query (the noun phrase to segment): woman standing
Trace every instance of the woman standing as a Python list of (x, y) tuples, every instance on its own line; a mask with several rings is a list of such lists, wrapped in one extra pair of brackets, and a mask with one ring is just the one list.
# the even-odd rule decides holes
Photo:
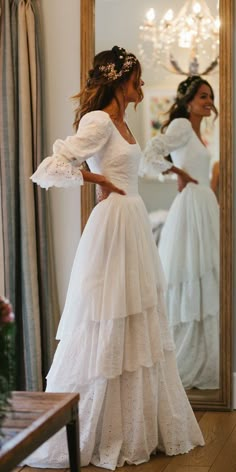
[(175, 101), (169, 112), (169, 117), (164, 126), (165, 134), (153, 138), (147, 145), (141, 171), (142, 175), (152, 172), (158, 156), (170, 154), (174, 165), (184, 170), (198, 181), (198, 185), (186, 181), (184, 176), (178, 176), (178, 187), (180, 192), (175, 199), (168, 213), (167, 219), (161, 234), (159, 251), (168, 285), (167, 294), (167, 303), (169, 324), (176, 346), (177, 361), (181, 379), (185, 388), (215, 389), (219, 387), (219, 209), (215, 195), (210, 187), (210, 156), (201, 134), (201, 125), (203, 118), (211, 116), (212, 111), (217, 115), (217, 111), (214, 105), (214, 94), (211, 85), (199, 76), (191, 76), (179, 84)]
[[(163, 276), (144, 203), (138, 193), (138, 169), (141, 156), (141, 151), (125, 120), (125, 111), (129, 103), (137, 104), (143, 99), (141, 68), (136, 56), (116, 46), (112, 50), (104, 51), (96, 56), (84, 91), (78, 96), (80, 103), (77, 110), (75, 123), (77, 131), (75, 135), (55, 142), (52, 156), (45, 159), (31, 178), (43, 187), (77, 185), (83, 178), (102, 185), (107, 197), (94, 207), (79, 243), (72, 270), (65, 307), (59, 326), (57, 337), (60, 341), (47, 380), (47, 392), (79, 391), (81, 400), (79, 404), (81, 456), (82, 465), (94, 464), (112, 470), (126, 462), (137, 464), (148, 461), (151, 453), (161, 450), (170, 455), (184, 453), (196, 446), (205, 444), (202, 435), (180, 380), (176, 364), (174, 346), (168, 327), (165, 310)], [(37, 467), (68, 467), (68, 458), (65, 434), (60, 432), (27, 460), (27, 464)], [(159, 158), (159, 170), (167, 170), (171, 165)], [(92, 173), (78, 169), (86, 159)]]

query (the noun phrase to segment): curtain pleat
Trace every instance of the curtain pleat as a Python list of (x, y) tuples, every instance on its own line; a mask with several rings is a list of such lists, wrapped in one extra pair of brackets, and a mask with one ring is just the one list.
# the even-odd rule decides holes
[[(2, 193), (1, 172), (1, 164), (0, 167), (0, 294), (5, 292), (5, 285), (4, 264), (4, 246), (3, 225), (3, 214)], [(3, 9), (1, 2), (0, 3), (0, 39), (2, 36), (2, 29)], [(2, 52), (1, 41), (0, 44), (0, 79), (2, 76)], [(2, 142), (2, 134), (0, 130), (0, 138)], [(0, 146), (0, 161), (1, 159), (1, 144)], [(2, 131), (2, 124), (0, 121), (0, 127)], [(2, 83), (0, 83), (1, 89), (2, 87)], [(0, 91), (0, 98), (1, 96), (2, 95)]]
[(2, 215), (3, 232), (4, 258), (5, 291), (12, 294), (12, 302), (15, 306), (15, 295), (16, 276), (14, 262), (16, 259), (16, 223), (15, 219), (17, 200), (17, 190), (15, 184), (15, 163), (16, 135), (14, 97), (14, 84), (12, 54), (11, 21), (10, 23), (10, 2), (2, 2), (1, 23), (0, 60), (0, 105), (1, 109), (0, 118), (0, 135), (1, 193)]
[(26, 385), (27, 389), (41, 388), (40, 379), (42, 367), (41, 364), (41, 340), (40, 333), (39, 292), (37, 278), (37, 253), (35, 233), (35, 222), (34, 191), (29, 178), (32, 173), (32, 158), (34, 151), (34, 127), (36, 107), (35, 103), (36, 97), (36, 83), (35, 62), (30, 59), (30, 53), (34, 47), (32, 43), (35, 43), (34, 18), (31, 18), (31, 26), (30, 31), (27, 27), (26, 14), (27, 7), (24, 1), (20, 1), (18, 8), (18, 84), (19, 110), (19, 165), (20, 200), (21, 216), (20, 214), (21, 231), (22, 281), (22, 301), (23, 329), (25, 353)]
[[(5, 106), (1, 111), (1, 121), (5, 124), (4, 144), (1, 148), (1, 178), (3, 226), (4, 272), (6, 294), (10, 299), (14, 307), (17, 321), (17, 345), (19, 364), (18, 386), (31, 390), (40, 390), (52, 359), (55, 347), (55, 332), (59, 317), (51, 238), (48, 224), (49, 216), (49, 207), (46, 193), (32, 184), (29, 178), (44, 156), (44, 128), (43, 105), (42, 48), (41, 29), (39, 5), (37, 0), (4, 0), (4, 28), (1, 28), (1, 36), (4, 32), (6, 37), (1, 53), (1, 94), (6, 102)], [(11, 59), (6, 69), (4, 62), (9, 55)], [(12, 93), (10, 95), (9, 84), (11, 84)], [(7, 164), (10, 159), (11, 165)], [(11, 221), (15, 222), (9, 226)]]
[(1, 179), (0, 181), (0, 293), (5, 293), (5, 280), (3, 266), (4, 268), (4, 253), (3, 234), (3, 216), (2, 211), (1, 192)]

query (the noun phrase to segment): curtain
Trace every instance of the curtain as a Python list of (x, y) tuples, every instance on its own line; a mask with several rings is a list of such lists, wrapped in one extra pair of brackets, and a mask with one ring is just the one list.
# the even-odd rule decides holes
[(59, 312), (53, 262), (52, 239), (49, 227), (50, 208), (46, 192), (33, 185), (29, 178), (45, 155), (44, 148), (44, 128), (43, 103), (44, 99), (43, 86), (43, 57), (42, 32), (40, 16), (40, 5), (38, 0), (1, 0), (0, 59), (0, 186), (1, 192), (0, 257), (4, 260), (1, 280), (4, 285), (4, 295), (8, 297), (14, 308), (17, 327), (17, 374), (16, 389), (41, 390), (43, 381), (50, 365), (55, 348), (55, 333), (59, 318)]

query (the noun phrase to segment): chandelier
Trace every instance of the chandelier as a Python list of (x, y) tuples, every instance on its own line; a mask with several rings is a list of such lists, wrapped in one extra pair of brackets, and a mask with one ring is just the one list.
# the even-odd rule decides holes
[(139, 34), (140, 42), (138, 46), (139, 54), (142, 63), (149, 68), (154, 68), (160, 65), (164, 67), (170, 72), (183, 75), (206, 75), (211, 73), (217, 67), (219, 60), (219, 29), (220, 25), (219, 16), (213, 17), (208, 6), (204, 0), (187, 0), (175, 18), (173, 10), (169, 9), (157, 25), (155, 18), (155, 10), (151, 7), (146, 14), (145, 20), (139, 28)]

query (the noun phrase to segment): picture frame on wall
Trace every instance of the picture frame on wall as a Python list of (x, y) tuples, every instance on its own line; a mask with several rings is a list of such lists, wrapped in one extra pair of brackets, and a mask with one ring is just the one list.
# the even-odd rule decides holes
[(170, 108), (174, 101), (175, 93), (173, 89), (150, 88), (146, 87), (145, 89), (144, 104), (144, 120), (145, 140), (147, 141), (153, 137), (161, 132), (161, 127), (164, 122), (167, 118), (167, 114)]

